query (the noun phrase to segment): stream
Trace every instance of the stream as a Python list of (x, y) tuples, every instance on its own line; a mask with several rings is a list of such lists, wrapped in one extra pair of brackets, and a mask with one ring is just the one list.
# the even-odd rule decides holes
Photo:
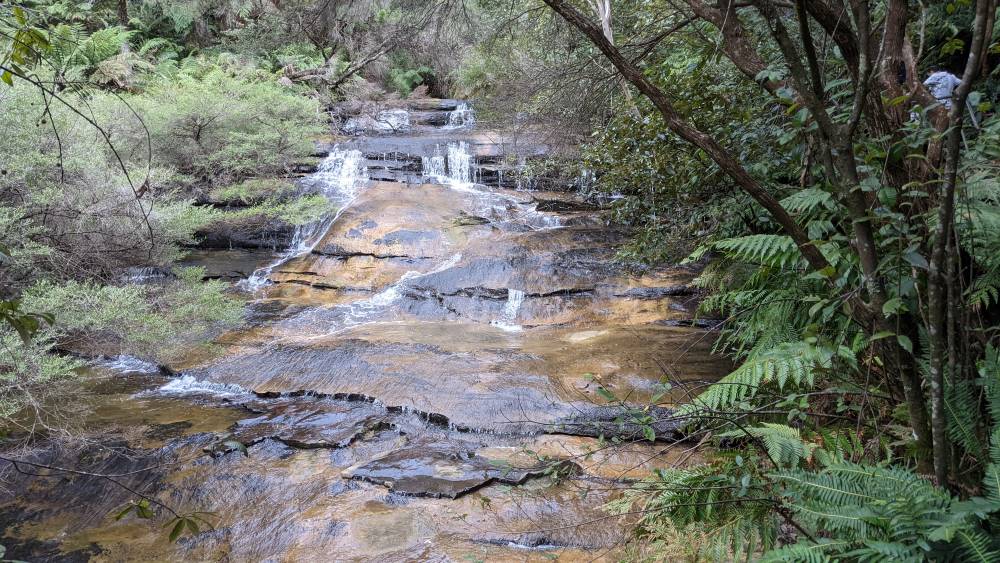
[[(597, 392), (601, 385), (638, 406), (660, 392), (664, 382), (712, 382), (726, 372), (726, 362), (711, 356), (712, 334), (690, 325), (697, 299), (689, 285), (697, 272), (677, 267), (629, 272), (613, 259), (626, 235), (608, 226), (598, 210), (567, 189), (536, 190), (511, 179), (509, 164), (546, 154), (546, 145), (482, 128), (469, 105), (455, 100), (418, 100), (379, 116), (353, 118), (347, 135), (321, 147), (327, 157), (301, 185), (328, 198), (338, 210), (324, 220), (298, 228), (291, 247), (279, 253), (195, 252), (192, 260), (218, 272), (243, 271), (237, 284), (251, 300), (247, 324), (166, 370), (134, 359), (118, 358), (96, 364), (85, 384), (90, 426), (111, 436), (77, 450), (39, 452), (47, 463), (122, 476), (119, 481), (181, 512), (204, 511), (214, 526), (169, 542), (163, 512), (152, 521), (113, 514), (136, 496), (106, 480), (82, 475), (43, 479), (17, 475), (0, 493), (0, 511), (7, 557), (37, 561), (480, 561), (615, 560), (628, 538), (628, 519), (610, 518), (602, 508), (626, 484), (680, 459), (665, 443), (644, 441)], [(246, 445), (247, 452), (219, 444), (228, 436)], [(600, 436), (624, 438), (618, 448), (607, 448)], [(666, 439), (674, 429), (656, 429)]]

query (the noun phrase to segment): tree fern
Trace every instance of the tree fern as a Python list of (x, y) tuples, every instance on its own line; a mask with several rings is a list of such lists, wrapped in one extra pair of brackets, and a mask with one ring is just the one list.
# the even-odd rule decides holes
[(790, 237), (782, 235), (759, 234), (720, 240), (712, 244), (713, 248), (736, 260), (782, 268), (796, 264), (801, 255), (797, 247)]
[[(809, 461), (818, 444), (803, 442), (800, 430), (786, 425), (773, 423), (763, 423), (759, 426), (747, 428), (745, 432), (763, 444), (770, 458), (781, 468), (789, 468), (796, 467), (803, 461)], [(723, 437), (736, 438), (745, 437), (744, 431), (736, 430), (719, 435)]]
[(818, 188), (808, 188), (793, 192), (792, 194), (781, 200), (782, 206), (792, 213), (802, 215), (808, 215), (820, 210), (833, 210), (836, 206), (836, 202), (830, 193)]
[(707, 411), (724, 409), (756, 395), (761, 386), (770, 384), (781, 390), (790, 383), (799, 386), (807, 386), (813, 383), (816, 369), (831, 367), (833, 354), (828, 349), (803, 342), (785, 343), (750, 358), (735, 370), (711, 386), (694, 400), (678, 409), (678, 415), (688, 416)]

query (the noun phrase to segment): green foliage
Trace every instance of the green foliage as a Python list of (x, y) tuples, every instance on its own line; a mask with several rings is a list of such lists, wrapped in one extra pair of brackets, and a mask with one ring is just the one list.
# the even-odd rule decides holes
[(54, 315), (58, 321), (43, 331), (47, 340), (85, 337), (89, 340), (113, 346), (117, 352), (167, 359), (184, 346), (203, 341), (218, 330), (238, 324), (242, 317), (242, 303), (225, 294), (226, 284), (216, 281), (201, 282), (205, 272), (199, 268), (180, 268), (175, 271), (177, 278), (163, 286), (143, 285), (103, 286), (92, 283), (69, 282), (59, 285), (48, 282), (40, 282), (29, 289), (24, 296), (24, 305), (32, 310)]
[(210, 195), (213, 201), (228, 205), (252, 205), (262, 203), (268, 200), (279, 200), (286, 199), (296, 191), (294, 184), (288, 180), (267, 178), (253, 178), (237, 184), (214, 189)]
[(426, 82), (433, 74), (433, 68), (422, 66), (417, 68), (404, 69), (402, 68), (394, 68), (390, 69), (390, 83), (393, 88), (401, 94), (406, 95), (413, 91), (416, 87)]
[(781, 424), (764, 422), (759, 426), (720, 434), (720, 438), (750, 438), (761, 441), (770, 459), (779, 467), (798, 467), (801, 463), (810, 461), (814, 450), (819, 446), (816, 444), (803, 441), (800, 429)]
[(688, 469), (659, 470), (656, 475), (608, 506), (610, 512), (622, 514), (640, 511), (638, 533), (640, 537), (655, 539), (662, 536), (669, 530), (694, 526), (708, 534), (696, 555), (711, 560), (736, 560), (750, 556), (760, 550), (770, 549), (776, 545), (779, 523), (767, 502), (761, 503), (758, 497), (760, 491), (753, 487), (753, 469), (744, 464), (742, 459), (738, 458), (716, 465), (706, 465)]
[(44, 403), (44, 398), (58, 389), (57, 382), (77, 376), (75, 370), (85, 364), (81, 360), (53, 353), (56, 343), (44, 328), (27, 342), (19, 334), (4, 324), (0, 326), (0, 373), (0, 419), (5, 420), (27, 406), (39, 406)]
[(814, 383), (816, 371), (829, 369), (832, 365), (836, 351), (826, 347), (816, 346), (807, 342), (783, 343), (765, 350), (750, 357), (737, 368), (692, 401), (680, 407), (678, 414), (682, 416), (691, 416), (703, 412), (710, 412), (716, 410), (727, 410), (748, 399), (753, 398), (765, 385), (770, 385), (782, 391), (786, 386), (807, 387)]
[[(253, 176), (283, 174), (295, 160), (310, 155), (313, 149), (309, 137), (320, 132), (320, 115), (317, 103), (273, 82), (261, 82), (246, 76), (233, 75), (217, 66), (180, 72), (171, 77), (157, 80), (149, 85), (144, 95), (134, 101), (152, 137), (154, 153), (159, 162), (195, 179), (217, 184), (226, 184)], [(136, 130), (130, 133), (138, 139), (144, 132)]]
[(838, 541), (824, 545), (821, 551), (859, 559), (888, 558), (901, 561), (922, 561), (961, 552), (968, 561), (1000, 561), (1000, 544), (978, 526), (991, 513), (1000, 511), (1000, 504), (976, 497), (962, 502), (923, 478), (904, 468), (837, 463), (818, 471), (793, 470), (774, 473), (770, 476), (783, 487), (783, 498), (799, 520), (813, 530), (823, 530)]

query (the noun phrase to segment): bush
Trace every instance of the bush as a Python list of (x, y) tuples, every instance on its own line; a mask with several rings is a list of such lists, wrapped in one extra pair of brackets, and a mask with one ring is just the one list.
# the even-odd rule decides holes
[(70, 282), (62, 284), (41, 281), (25, 292), (23, 300), (25, 309), (55, 315), (55, 324), (43, 330), (42, 339), (66, 343), (92, 342), (97, 341), (115, 348), (114, 353), (138, 355), (163, 360), (169, 359), (183, 347), (207, 340), (220, 329), (233, 326), (242, 319), (242, 302), (225, 295), (226, 283), (218, 281), (202, 281), (205, 271), (201, 268), (177, 268), (175, 279), (163, 285), (141, 285), (103, 286), (90, 282)]
[[(205, 70), (198, 69), (193, 73), (181, 71), (174, 76), (153, 81), (144, 94), (135, 98), (134, 103), (143, 118), (152, 138), (154, 156), (158, 164), (170, 167), (199, 181), (214, 185), (230, 183), (254, 176), (283, 174), (296, 159), (307, 156), (314, 151), (310, 137), (322, 133), (319, 107), (316, 102), (272, 81), (263, 82), (231, 74), (219, 68)], [(135, 128), (129, 133), (137, 142), (142, 138), (143, 132)]]

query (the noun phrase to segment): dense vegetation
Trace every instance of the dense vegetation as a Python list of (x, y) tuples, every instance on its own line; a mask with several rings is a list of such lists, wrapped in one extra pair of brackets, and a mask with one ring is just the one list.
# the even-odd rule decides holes
[[(856, 0), (652, 1), (282, 2), (41, 0), (0, 7), (0, 100), (5, 130), (0, 142), (1, 342), (0, 416), (43, 401), (54, 380), (71, 377), (83, 362), (68, 354), (134, 354), (161, 360), (242, 319), (242, 306), (226, 285), (176, 264), (207, 228), (306, 223), (328, 211), (322, 198), (295, 198), (289, 179), (298, 164), (308, 161), (331, 102), (376, 103), (407, 95), (474, 96), (483, 115), (498, 122), (529, 119), (564, 142), (583, 143), (582, 160), (598, 179), (591, 195), (610, 206), (612, 220), (634, 234), (621, 256), (628, 262), (691, 261), (700, 265), (704, 317), (721, 320), (718, 352), (734, 358), (739, 367), (676, 412), (691, 437), (716, 446), (705, 465), (659, 472), (608, 509), (639, 516), (633, 557), (754, 558), (769, 560), (1000, 560), (1000, 347), (995, 329), (1000, 305), (1000, 123), (996, 116), (996, 1), (970, 0), (936, 3)], [(963, 78), (950, 108), (931, 97), (921, 80), (936, 66)], [(138, 284), (129, 276), (142, 266), (172, 271), (166, 283)], [(652, 429), (646, 410), (637, 410), (636, 421)]]

